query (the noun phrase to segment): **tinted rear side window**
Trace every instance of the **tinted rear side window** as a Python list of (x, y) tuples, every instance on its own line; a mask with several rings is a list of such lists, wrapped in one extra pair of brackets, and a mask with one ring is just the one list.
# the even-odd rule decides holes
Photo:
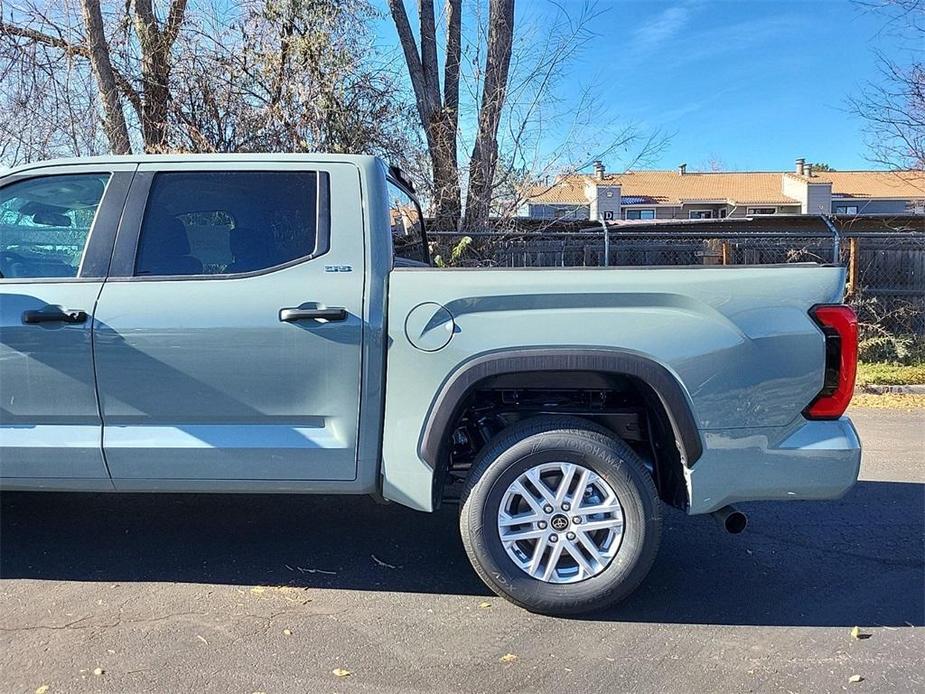
[(156, 174), (152, 184), (142, 224), (135, 270), (136, 276), (169, 276), (231, 274), (259, 271), (312, 255), (316, 249), (318, 237), (319, 203), (319, 176), (316, 172), (173, 172)]

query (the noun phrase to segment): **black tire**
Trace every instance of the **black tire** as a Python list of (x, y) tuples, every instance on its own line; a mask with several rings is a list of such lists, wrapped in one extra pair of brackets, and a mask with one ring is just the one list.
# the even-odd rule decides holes
[[(653, 480), (636, 453), (625, 443), (603, 428), (577, 417), (543, 416), (523, 421), (504, 430), (487, 445), (474, 462), (462, 496), (460, 528), (465, 549), (476, 572), (495, 593), (530, 611), (550, 615), (570, 615), (592, 612), (612, 605), (628, 596), (644, 579), (656, 557), (661, 536), (661, 506)], [(610, 564), (598, 575), (573, 583), (549, 583), (531, 577), (511, 560), (503, 546), (497, 528), (497, 514), (506, 489), (521, 473), (541, 462), (549, 461), (553, 454), (558, 461), (577, 463), (595, 472), (613, 488), (623, 508), (624, 526), (621, 544)]]

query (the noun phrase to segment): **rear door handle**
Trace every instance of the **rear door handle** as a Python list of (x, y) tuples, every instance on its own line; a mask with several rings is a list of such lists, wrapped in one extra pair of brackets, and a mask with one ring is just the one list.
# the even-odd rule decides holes
[(30, 324), (34, 324), (48, 322), (61, 322), (75, 324), (83, 323), (87, 320), (88, 315), (84, 310), (76, 309), (62, 309), (61, 307), (54, 306), (44, 308), (40, 310), (28, 310), (23, 312), (22, 317), (23, 323)]
[(346, 309), (341, 307), (333, 307), (329, 308), (286, 308), (280, 309), (279, 316), (279, 320), (285, 322), (293, 322), (303, 320), (313, 320), (342, 321), (346, 319), (347, 315)]

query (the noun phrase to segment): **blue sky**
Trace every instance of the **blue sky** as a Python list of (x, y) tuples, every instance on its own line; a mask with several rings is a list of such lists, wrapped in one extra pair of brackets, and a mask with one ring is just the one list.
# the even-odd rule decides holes
[[(582, 87), (592, 85), (609, 119), (671, 133), (670, 143), (653, 165), (669, 169), (683, 161), (696, 170), (716, 158), (729, 170), (779, 170), (791, 167), (795, 156), (828, 163), (838, 169), (872, 168), (866, 160), (861, 124), (846, 112), (845, 99), (876, 76), (874, 50), (900, 57), (911, 48), (883, 29), (887, 19), (846, 0), (805, 0), (775, 1), (747, 0), (660, 2), (645, 0), (599, 1), (602, 14), (595, 22), (596, 40), (573, 62), (574, 79), (563, 82), (560, 95), (566, 100), (577, 99)], [(518, 14), (534, 21), (557, 12), (549, 0), (518, 0)], [(379, 37), (394, 39), (394, 32), (387, 17)], [(581, 0), (561, 0), (570, 11), (580, 9)]]

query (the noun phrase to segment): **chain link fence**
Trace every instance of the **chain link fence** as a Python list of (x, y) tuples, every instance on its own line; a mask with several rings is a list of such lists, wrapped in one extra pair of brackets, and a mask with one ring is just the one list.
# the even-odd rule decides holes
[(640, 225), (561, 224), (561, 229), (548, 223), (540, 230), (518, 228), (470, 234), (430, 232), (432, 251), (439, 264), (467, 267), (574, 267), (760, 265), (808, 262), (841, 264), (847, 267), (846, 297), (857, 309), (862, 326), (862, 348), (871, 352), (871, 358), (901, 360), (921, 349), (925, 339), (925, 220), (921, 218), (844, 220), (810, 216), (769, 220), (715, 220), (711, 223), (663, 223)]
[(887, 233), (850, 231), (844, 235), (839, 262), (847, 267), (846, 297), (855, 309), (859, 318), (862, 356), (869, 361), (925, 361), (925, 232), (903, 232)]

